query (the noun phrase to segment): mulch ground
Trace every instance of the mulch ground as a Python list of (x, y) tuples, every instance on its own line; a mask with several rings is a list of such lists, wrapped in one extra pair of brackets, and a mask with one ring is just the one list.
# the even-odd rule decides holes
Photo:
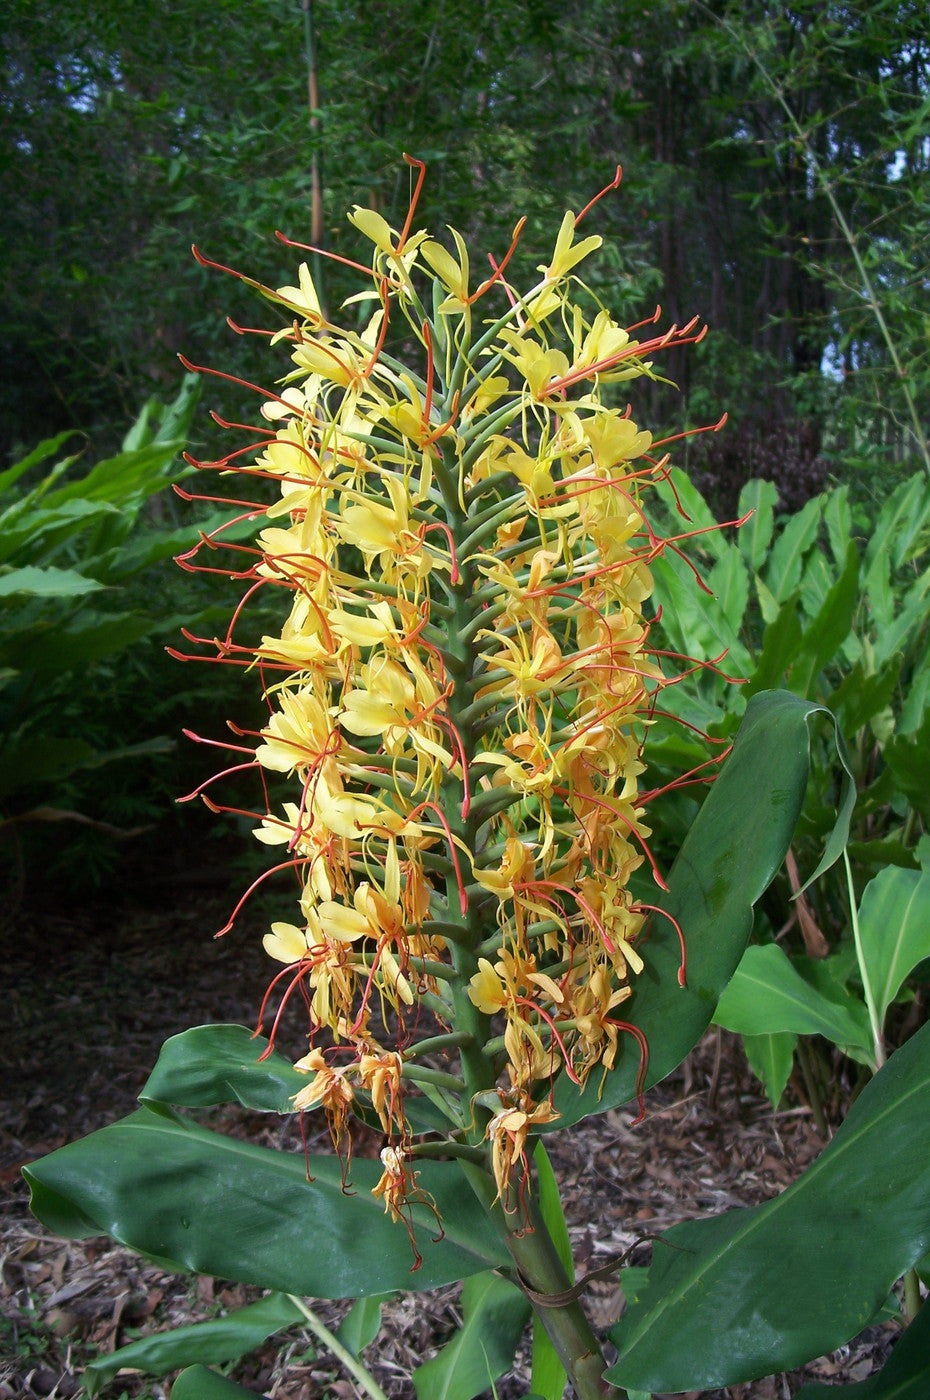
[[(105, 1238), (68, 1242), (52, 1236), (30, 1217), (20, 1169), (32, 1160), (129, 1112), (165, 1038), (196, 1023), (226, 1021), (252, 1024), (270, 969), (259, 939), (266, 922), (247, 912), (230, 934), (215, 942), (210, 935), (224, 923), (242, 885), (215, 862), (191, 875), (135, 852), (106, 896), (70, 908), (60, 892), (29, 889), (19, 908), (7, 912), (4, 954), (9, 977), (0, 1071), (0, 1400), (66, 1400), (81, 1393), (82, 1366), (141, 1334), (208, 1319), (261, 1296), (239, 1284), (167, 1273)], [(610, 1111), (546, 1141), (563, 1192), (579, 1275), (676, 1222), (768, 1199), (788, 1186), (825, 1146), (797, 1094), (776, 1114), (759, 1093), (736, 1038), (711, 1032), (680, 1069), (647, 1096), (645, 1121), (634, 1127), (629, 1111)], [(460, 1321), (457, 1287), (431, 1294), (403, 1295), (385, 1308), (384, 1329), (363, 1359), (392, 1400), (412, 1398), (411, 1371), (446, 1341)], [(308, 1332), (295, 1327), (280, 1346), (270, 1344), (233, 1367), (231, 1378), (275, 1400), (351, 1399), (362, 1392)], [(798, 1372), (703, 1394), (705, 1400), (788, 1400), (807, 1379), (838, 1383), (863, 1379), (883, 1364), (897, 1333), (889, 1323)], [(171, 1384), (126, 1373), (104, 1391), (105, 1400), (166, 1400)], [(616, 1284), (594, 1282), (585, 1300), (598, 1327), (617, 1320), (624, 1303)], [(528, 1391), (528, 1355), (520, 1355), (515, 1375), (498, 1387), (499, 1400), (512, 1400)], [(270, 1143), (267, 1118), (242, 1113), (228, 1128)], [(349, 1305), (324, 1302), (313, 1307), (332, 1329)], [(649, 1259), (645, 1244), (636, 1262)]]

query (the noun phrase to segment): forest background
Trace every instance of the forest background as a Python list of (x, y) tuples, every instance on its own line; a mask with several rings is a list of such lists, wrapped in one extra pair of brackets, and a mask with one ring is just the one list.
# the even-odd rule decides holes
[[(747, 480), (772, 480), (783, 517), (832, 484), (848, 486), (861, 536), (872, 512), (912, 471), (926, 469), (930, 346), (927, 329), (930, 80), (924, 5), (916, 3), (695, 4), (674, 0), (535, 0), (513, 5), (436, 0), (355, 4), (326, 0), (181, 0), (157, 12), (136, 1), (77, 0), (66, 6), (7, 0), (0, 48), (3, 76), (0, 104), (0, 446), (5, 534), (0, 585), (3, 854), (22, 878), (33, 860), (81, 881), (98, 878), (115, 859), (112, 832), (162, 820), (203, 758), (176, 737), (194, 715), (205, 733), (241, 709), (238, 678), (164, 657), (183, 623), (209, 633), (230, 610), (229, 587), (180, 574), (169, 561), (193, 536), (195, 511), (161, 487), (182, 475), (181, 439), (202, 459), (230, 449), (205, 409), (238, 423), (255, 419), (256, 397), (229, 380), (210, 379), (196, 413), (177, 356), (262, 384), (272, 375), (264, 342), (228, 329), (261, 321), (250, 289), (195, 262), (189, 246), (272, 287), (293, 281), (298, 254), (275, 239), (275, 230), (351, 258), (357, 248), (344, 211), (360, 202), (399, 222), (410, 191), (405, 149), (428, 162), (419, 218), (426, 227), (457, 226), (471, 245), (501, 254), (520, 215), (528, 220), (512, 269), (517, 280), (540, 259), (566, 206), (578, 209), (623, 165), (623, 186), (592, 215), (605, 244), (591, 264), (590, 288), (631, 325), (662, 307), (662, 324), (705, 318), (712, 332), (688, 357), (673, 354), (636, 408), (660, 435), (729, 418), (726, 431), (684, 440), (675, 454), (721, 520), (732, 518)], [(330, 309), (354, 288), (351, 271), (314, 261)], [(51, 844), (41, 813), (49, 803), (87, 819)], [(91, 462), (110, 461), (109, 477), (81, 493)], [(41, 566), (42, 580), (15, 572)], [(110, 761), (143, 752), (146, 762)]]

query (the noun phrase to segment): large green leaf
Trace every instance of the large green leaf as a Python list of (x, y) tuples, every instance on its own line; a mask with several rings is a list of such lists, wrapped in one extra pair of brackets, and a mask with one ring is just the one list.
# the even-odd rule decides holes
[[(243, 1026), (227, 1024), (197, 1026), (169, 1039), (163, 1046), (154, 1069), (139, 1096), (141, 1101), (151, 1105), (164, 1104), (179, 1107), (203, 1107), (235, 1102), (251, 1109), (285, 1114), (293, 1112), (292, 1098), (307, 1084), (307, 1079), (276, 1051), (265, 1057), (269, 1042)], [(410, 1095), (405, 1105), (408, 1120), (415, 1131), (447, 1130), (448, 1118), (426, 1098)], [(370, 1096), (359, 1093), (352, 1110), (377, 1131), (379, 1125), (377, 1116), (370, 1108)]]
[(463, 1324), (437, 1356), (414, 1371), (413, 1378), (418, 1400), (470, 1400), (492, 1387), (495, 1381), (512, 1366), (515, 1353), (530, 1313), (530, 1306), (524, 1294), (513, 1284), (493, 1273), (486, 1273), (466, 1280), (462, 1294)]
[(895, 787), (908, 798), (926, 820), (930, 820), (930, 708), (924, 712), (920, 726), (914, 732), (897, 734), (883, 747), (883, 756), (894, 780)]
[(830, 491), (827, 495), (823, 512), (823, 517), (834, 560), (838, 563), (844, 560), (853, 534), (852, 514), (849, 503), (849, 485), (843, 485)]
[[(675, 927), (659, 913), (652, 917), (648, 941), (642, 945), (646, 968), (636, 979), (626, 1018), (645, 1034), (650, 1048), (645, 1085), (655, 1084), (675, 1068), (701, 1037), (742, 955), (752, 927), (754, 905), (779, 869), (791, 840), (802, 802), (809, 770), (809, 724), (818, 713), (830, 713), (787, 692), (766, 692), (751, 699), (732, 750), (685, 840), (670, 875), (668, 892), (656, 892), (655, 903), (674, 916), (683, 929), (688, 959), (685, 988), (678, 983), (680, 953)], [(634, 1096), (639, 1070), (639, 1049), (630, 1036), (623, 1041), (617, 1065), (603, 1081), (594, 1073), (582, 1093), (563, 1074), (556, 1083), (555, 1104), (562, 1116), (554, 1126), (562, 1127), (587, 1115), (624, 1103)], [(845, 840), (855, 794), (847, 772), (839, 819), (821, 868), (838, 856)]]
[(926, 1400), (930, 1392), (930, 1306), (924, 1306), (897, 1342), (890, 1358), (881, 1371), (858, 1383), (840, 1387), (813, 1384), (802, 1387), (795, 1396), (795, 1400)]
[(729, 546), (728, 542), (705, 499), (686, 473), (681, 468), (673, 467), (665, 479), (657, 484), (657, 490), (668, 508), (672, 519), (680, 520), (682, 512), (692, 528), (700, 532), (698, 539), (699, 548), (717, 559), (721, 558)]
[(850, 542), (843, 571), (829, 589), (816, 615), (804, 631), (798, 656), (791, 669), (790, 678), (791, 686), (800, 694), (810, 695), (815, 680), (822, 669), (836, 659), (837, 653), (850, 632), (859, 597), (859, 559), (856, 545)]
[(172, 1037), (164, 1043), (155, 1066), (139, 1096), (144, 1104), (162, 1103), (182, 1107), (202, 1107), (237, 1101), (249, 1109), (287, 1114), (293, 1112), (292, 1097), (307, 1085), (307, 1076), (295, 1070), (290, 1062), (277, 1052), (267, 1053), (269, 1042), (240, 1025), (218, 1024), (195, 1027)]
[(134, 1368), (157, 1377), (187, 1365), (219, 1363), (235, 1360), (261, 1345), (268, 1337), (303, 1320), (303, 1315), (284, 1294), (273, 1293), (257, 1302), (223, 1317), (144, 1337), (91, 1363), (85, 1371), (85, 1383), (89, 1396), (93, 1396), (124, 1367)]
[(235, 1383), (198, 1364), (185, 1370), (174, 1383), (171, 1390), (171, 1400), (256, 1400), (257, 1393)]
[(824, 501), (821, 495), (808, 501), (802, 509), (788, 520), (775, 541), (769, 554), (764, 574), (764, 581), (776, 603), (781, 604), (800, 586), (804, 556), (817, 537)]
[(930, 853), (925, 838), (919, 853), (923, 858), (922, 869), (918, 871), (889, 867), (878, 874), (869, 884), (863, 893), (859, 915), (861, 942), (866, 975), (870, 981), (880, 1024), (904, 981), (917, 964), (930, 955)]
[[(69, 429), (50, 439), (44, 440), (31, 452), (27, 456), (0, 473), (0, 491), (4, 491), (13, 485), (21, 476), (53, 454), (66, 441), (75, 435), (74, 430)], [(71, 461), (76, 460), (72, 456)]]
[[(741, 677), (750, 675), (752, 668), (749, 654), (740, 636), (738, 625), (733, 624), (721, 600), (697, 588), (692, 571), (681, 557), (668, 552), (654, 560), (651, 566), (657, 582), (657, 591), (663, 599), (662, 626), (685, 656), (717, 656), (725, 652), (728, 673)], [(735, 569), (743, 571), (741, 582), (748, 588), (741, 556), (734, 546), (731, 556)], [(719, 584), (729, 595), (730, 589), (725, 563), (721, 563), (723, 584)], [(738, 603), (739, 584), (733, 584), (734, 603)]]
[(413, 1255), (404, 1226), (392, 1223), (372, 1191), (382, 1171), (378, 1162), (353, 1160), (349, 1186), (344, 1188), (336, 1157), (312, 1158), (309, 1181), (303, 1155), (281, 1153), (216, 1134), (170, 1114), (143, 1108), (128, 1118), (51, 1154), (26, 1168), (34, 1214), (56, 1233), (73, 1237), (104, 1233), (171, 1268), (192, 1270), (286, 1292), (319, 1297), (354, 1297), (404, 1289), (425, 1289), (510, 1263), (488, 1216), (465, 1186), (457, 1164), (425, 1162), (418, 1169), (420, 1187), (433, 1196), (446, 1233), (439, 1241), (435, 1215), (424, 1205), (413, 1206), (417, 1245), (424, 1259), (421, 1269), (412, 1273)]
[(915, 641), (924, 635), (923, 629), (930, 614), (930, 569), (926, 569), (897, 603), (894, 617), (879, 630), (875, 640), (874, 650), (876, 664), (881, 667), (892, 661), (899, 652), (907, 649), (911, 640)]
[(786, 674), (797, 657), (802, 641), (802, 630), (798, 612), (798, 599), (795, 593), (779, 609), (765, 630), (762, 649), (757, 659), (756, 668), (748, 683), (743, 689), (746, 696), (774, 687), (784, 686)]
[(760, 568), (770, 544), (774, 527), (774, 510), (778, 496), (777, 490), (772, 482), (756, 478), (746, 483), (740, 493), (737, 516), (742, 519), (751, 510), (752, 516), (740, 529), (737, 536), (738, 545), (750, 569), (754, 572)]
[(28, 565), (0, 574), (0, 599), (11, 597), (73, 598), (100, 590), (105, 586), (92, 578), (88, 578), (74, 570), (55, 567), (42, 567)]
[(725, 553), (717, 562), (708, 575), (707, 580), (724, 615), (733, 631), (738, 634), (741, 627), (749, 596), (749, 575), (741, 553), (737, 545), (730, 545)]
[(838, 984), (825, 983), (836, 996), (828, 996), (805, 980), (778, 944), (748, 947), (733, 977), (721, 996), (713, 1018), (716, 1023), (728, 1030), (747, 1036), (768, 1035), (780, 1032), (823, 1035), (841, 1047), (856, 1046), (868, 1053), (873, 1043), (865, 1004), (847, 995)]
[(655, 1390), (706, 1388), (737, 1383), (794, 1366), (841, 1345), (874, 1319), (896, 1278), (923, 1256), (930, 1245), (930, 1026), (925, 1026), (888, 1061), (859, 1097), (833, 1141), (808, 1171), (779, 1197), (765, 1204), (674, 1227), (656, 1248), (647, 1288), (612, 1334), (621, 1355), (607, 1377), (617, 1383)]

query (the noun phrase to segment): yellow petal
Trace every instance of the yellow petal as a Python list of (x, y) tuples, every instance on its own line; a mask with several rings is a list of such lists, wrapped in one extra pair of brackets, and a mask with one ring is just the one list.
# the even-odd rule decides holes
[(307, 953), (307, 945), (304, 932), (295, 926), (285, 922), (276, 922), (271, 925), (271, 933), (264, 935), (263, 943), (266, 953), (274, 959), (285, 964), (291, 964), (300, 960)]

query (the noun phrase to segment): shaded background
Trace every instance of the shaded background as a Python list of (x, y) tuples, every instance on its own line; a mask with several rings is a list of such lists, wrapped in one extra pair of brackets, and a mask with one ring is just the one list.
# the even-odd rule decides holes
[[(181, 0), (157, 12), (140, 0), (6, 1), (0, 35), (0, 468), (65, 429), (77, 474), (113, 452), (151, 394), (169, 404), (183, 385), (177, 354), (266, 385), (282, 370), (259, 339), (234, 335), (224, 321), (269, 325), (269, 310), (238, 282), (196, 264), (189, 246), (275, 287), (294, 281), (300, 254), (276, 241), (275, 229), (351, 258), (360, 243), (344, 212), (358, 201), (401, 223), (411, 187), (405, 149), (429, 164), (418, 223), (459, 227), (473, 249), (502, 253), (521, 214), (529, 220), (512, 270), (517, 281), (546, 256), (564, 207), (581, 208), (622, 163), (624, 184), (589, 216), (605, 245), (585, 268), (590, 287), (628, 324), (663, 308), (662, 324), (706, 318), (713, 334), (662, 366), (673, 382), (645, 387), (635, 409), (657, 432), (714, 422), (728, 410), (727, 432), (683, 442), (676, 458), (728, 519), (745, 480), (763, 475), (778, 485), (780, 510), (794, 510), (831, 480), (850, 481), (857, 498), (877, 503), (919, 461), (928, 405), (928, 42), (923, 3), (685, 3), (681, 0), (533, 0), (504, 6), (485, 0), (387, 0), (374, 6), (329, 0)], [(212, 635), (235, 605), (235, 588), (178, 575), (167, 553), (142, 572), (103, 575), (96, 610), (134, 617), (123, 642), (64, 675), (22, 663), (24, 624), (71, 628), (78, 600), (14, 600), (17, 626), (0, 610), (0, 745), (80, 734), (99, 756), (163, 740), (144, 763), (72, 764), (1, 794), (0, 857), (19, 891), (30, 867), (91, 883), (115, 865), (115, 844), (102, 825), (164, 828), (173, 798), (210, 772), (209, 755), (177, 740), (185, 722), (217, 736), (228, 714), (249, 723), (247, 687), (218, 667), (180, 667), (163, 656), (185, 619)], [(255, 417), (255, 394), (210, 378), (185, 436), (201, 458), (230, 450), (206, 409), (241, 422)], [(166, 536), (191, 528), (192, 510), (161, 491), (139, 508), (133, 531)], [(358, 284), (340, 263), (325, 263), (320, 285), (331, 312)], [(98, 824), (56, 827), (24, 817), (49, 800)], [(85, 535), (68, 546), (87, 565)], [(203, 812), (197, 833), (220, 832)]]

